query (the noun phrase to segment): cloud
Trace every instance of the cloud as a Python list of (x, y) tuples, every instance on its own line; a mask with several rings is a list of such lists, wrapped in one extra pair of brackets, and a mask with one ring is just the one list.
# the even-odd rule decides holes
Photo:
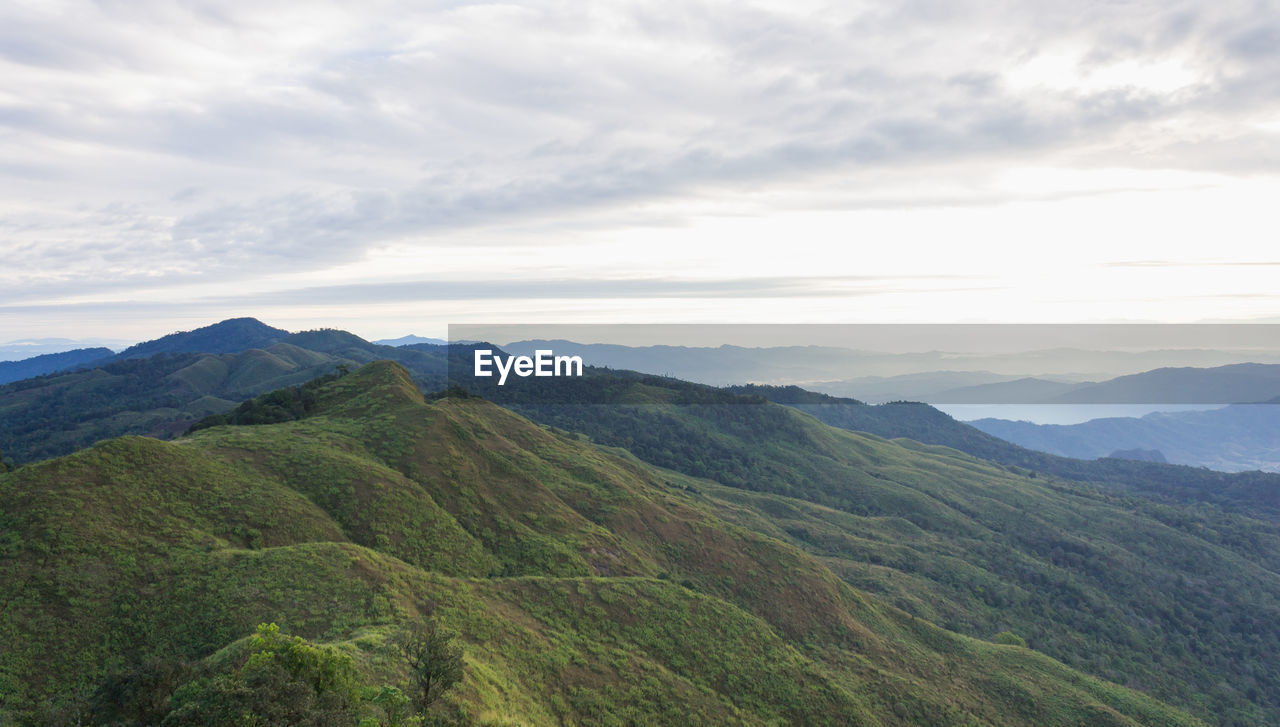
[[(529, 244), (557, 244), (555, 231), (578, 227), (585, 215), (634, 220), (640, 207), (657, 225), (679, 220), (677, 200), (732, 197), (768, 189), (806, 190), (835, 210), (883, 205), (875, 177), (923, 167), (944, 168), (959, 184), (1022, 161), (1276, 174), (1275, 134), (1244, 121), (1280, 117), (1276, 17), (1256, 2), (1143, 2), (1092, 4), (902, 0), (862, 7), (794, 3), (608, 2), (298, 4), (273, 1), (244, 6), (141, 1), (7, 5), (0, 13), (0, 68), (7, 86), (0, 98), (3, 285), (10, 296), (69, 295), (89, 289), (243, 279), (348, 265), (395, 241), (429, 246), (459, 230), (492, 225), (539, 226)], [(842, 174), (857, 180), (834, 194), (815, 179)], [(969, 200), (996, 205), (1020, 193), (993, 198), (980, 189)], [(768, 195), (759, 195), (751, 214), (770, 214)], [(937, 205), (964, 204), (966, 199), (940, 194)]]
[[(410, 303), (450, 300), (523, 300), (547, 298), (610, 300), (615, 299), (656, 298), (694, 299), (705, 298), (853, 297), (925, 290), (935, 291), (994, 290), (972, 275), (933, 275), (888, 280), (884, 276), (790, 277), (688, 280), (645, 278), (615, 279), (517, 279), (431, 280), (319, 286), (241, 294), (188, 296), (187, 303), (200, 309), (225, 309), (248, 306), (256, 309), (284, 306)], [(0, 307), (1, 312), (47, 312), (72, 306), (107, 307), (112, 304), (102, 302), (45, 304), (35, 295), (31, 301), (12, 301)], [(172, 306), (175, 302), (134, 300), (122, 303), (125, 309)]]
[(1102, 263), (1103, 267), (1131, 268), (1201, 268), (1205, 267), (1252, 268), (1280, 267), (1280, 261), (1225, 261), (1217, 260), (1197, 261), (1185, 260), (1181, 261), (1169, 260), (1135, 260)]

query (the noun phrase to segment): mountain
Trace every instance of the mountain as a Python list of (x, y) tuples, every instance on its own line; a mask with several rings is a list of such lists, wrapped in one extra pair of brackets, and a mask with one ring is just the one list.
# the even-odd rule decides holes
[[(446, 357), (441, 347), (397, 348), (375, 345), (349, 333), (330, 329), (285, 334), (280, 341), (261, 349), (250, 348), (233, 353), (163, 353), (142, 357), (126, 357), (89, 369), (63, 372), (0, 385), (0, 450), (8, 460), (19, 464), (69, 453), (103, 439), (131, 433), (170, 439), (204, 416), (228, 410), (251, 396), (320, 376), (340, 366), (354, 367), (377, 360), (394, 359), (413, 369), (421, 387), (430, 390), (445, 388)], [(172, 339), (163, 346), (184, 347), (183, 341), (219, 339), (226, 347), (238, 348), (252, 338), (235, 338), (236, 330), (262, 331), (263, 326), (251, 320), (248, 324), (232, 321), (198, 330), (199, 339)], [(165, 338), (139, 345), (149, 348), (164, 342)]]
[(357, 365), (357, 361), (330, 356), (281, 343), (262, 350), (251, 350), (236, 354), (160, 354), (146, 358), (115, 361), (94, 369), (64, 372), (0, 386), (0, 449), (12, 462), (23, 463), (71, 452), (103, 439), (132, 433), (170, 439), (186, 430), (191, 424), (207, 415), (228, 410), (244, 399), (266, 391), (312, 379), (342, 364)]
[(438, 346), (448, 345), (448, 341), (441, 339), (417, 336), (415, 335), (408, 335), (393, 339), (383, 339), (372, 341), (378, 345), (383, 345), (397, 347), (419, 344), (426, 344)]
[(1102, 382), (1067, 383), (1030, 378), (958, 388), (929, 395), (925, 400), (935, 404), (1219, 404), (1264, 402), (1280, 395), (1280, 364), (1241, 363), (1209, 368), (1169, 367), (1118, 377)]
[[(531, 339), (504, 343), (503, 350), (525, 356), (540, 348), (550, 348), (562, 354), (581, 355), (588, 365), (631, 370), (720, 386), (746, 383), (799, 384), (833, 394), (879, 401), (885, 400), (861, 388), (868, 379), (893, 378), (906, 383), (905, 376), (977, 375), (987, 380), (960, 382), (944, 387), (949, 389), (996, 381), (990, 377), (1067, 379), (1097, 381), (1146, 371), (1162, 366), (1221, 366), (1251, 361), (1280, 365), (1280, 355), (1269, 349), (1251, 351), (1177, 350), (1127, 351), (1050, 348), (1008, 352), (960, 352), (941, 350), (898, 352), (867, 349), (876, 339), (862, 340), (852, 333), (847, 347), (827, 345), (753, 346), (724, 345), (712, 346), (584, 344), (562, 339)], [(908, 393), (905, 398), (930, 400), (918, 393)], [(1010, 335), (1017, 335), (1019, 326), (1008, 326)], [(886, 326), (886, 331), (911, 327)], [(921, 393), (936, 393), (940, 388)], [(467, 329), (472, 335), (481, 331)]]
[(107, 348), (117, 350), (125, 348), (131, 342), (113, 339), (73, 339), (52, 337), (16, 340), (0, 343), (0, 360), (12, 361), (23, 360), (42, 355), (67, 352), (78, 349), (91, 348)]
[(563, 355), (580, 355), (590, 366), (622, 369), (676, 377), (686, 380), (713, 385), (722, 385), (752, 381), (808, 381), (832, 377), (853, 370), (868, 359), (881, 359), (883, 355), (832, 347), (812, 346), (793, 346), (756, 348), (739, 346), (697, 347), (663, 345), (636, 347), (606, 344), (582, 344), (565, 340), (525, 340), (502, 345), (502, 350), (515, 355), (532, 355), (537, 349), (549, 349)]
[(1007, 404), (1040, 403), (1054, 400), (1081, 387), (1081, 384), (1048, 380), (1032, 377), (1026, 377), (1013, 380), (973, 385), (934, 392), (923, 398), (931, 404)]
[(933, 371), (928, 372), (890, 376), (873, 376), (835, 381), (808, 382), (804, 385), (812, 390), (840, 397), (848, 397), (871, 403), (906, 400), (923, 401), (940, 392), (974, 386), (1014, 380), (1017, 376), (980, 371)]
[(63, 352), (40, 355), (17, 361), (0, 361), (0, 384), (16, 381), (59, 371), (107, 359), (113, 356), (114, 352), (106, 348), (85, 348)]
[(1113, 491), (1177, 503), (1210, 503), (1230, 511), (1280, 521), (1280, 474), (1257, 472), (1226, 473), (1195, 467), (1116, 459), (1073, 459), (1030, 449), (991, 435), (923, 403), (899, 402), (870, 406), (857, 401), (807, 392), (798, 396), (799, 387), (745, 386), (731, 387), (729, 391), (762, 397), (790, 405), (832, 426), (871, 433), (888, 438), (906, 438), (927, 444), (947, 446), (1014, 469), (1043, 473), (1076, 481), (1098, 483)]
[[(1255, 589), (1275, 577), (1280, 496), (1280, 476), (1212, 473), (1198, 469), (1124, 460), (1085, 462), (1029, 452), (960, 423), (925, 405), (796, 405), (805, 411), (853, 413), (927, 437), (931, 430), (993, 444), (996, 451), (1015, 454), (1083, 480), (1104, 479), (1100, 484), (1059, 479), (1018, 465), (1002, 466), (973, 460), (954, 451), (902, 440), (886, 451), (883, 440), (865, 435), (853, 440), (787, 408), (763, 406), (763, 399), (659, 377), (597, 370), (578, 380), (525, 380), (532, 388), (482, 386), (477, 389), (531, 418), (562, 430), (583, 432), (600, 444), (626, 449), (648, 463), (708, 481), (694, 486), (701, 492), (727, 485), (737, 502), (754, 501), (760, 512), (738, 520), (812, 551), (858, 586), (894, 596), (896, 605), (965, 634), (980, 635), (1006, 630), (1037, 635), (1027, 643), (1065, 662), (1119, 682), (1137, 684), (1183, 706), (1201, 699), (1217, 702), (1212, 714), (1254, 714), (1236, 724), (1277, 723), (1274, 713), (1262, 720), (1256, 700), (1267, 689), (1213, 695), (1220, 677), (1232, 685), (1253, 677), (1251, 638), (1225, 632), (1221, 623), (1250, 623), (1279, 604)], [(1215, 667), (1192, 666), (1205, 638), (1219, 643), (1208, 651), (1222, 656)], [(1182, 535), (1229, 551), (1185, 570), (1208, 553)], [(783, 527), (769, 524), (802, 511), (810, 514)], [(1278, 653), (1280, 639), (1258, 652)], [(1243, 513), (1267, 514), (1266, 522)]]
[[(794, 543), (803, 522), (820, 548), (876, 547), (887, 564), (871, 570), (890, 583), (889, 571), (903, 566), (912, 548), (980, 534), (977, 523), (923, 492), (940, 486), (962, 497), (1054, 505), (1006, 527), (1062, 514), (1106, 524), (1107, 503), (1064, 494), (956, 454), (925, 451), (832, 429), (782, 407), (762, 407), (822, 435), (834, 452), (843, 452), (851, 494), (898, 492), (902, 505), (925, 505), (920, 522), (942, 517), (927, 530), (900, 518), (858, 518), (800, 501), (693, 480), (541, 426), (475, 397), (424, 400), (405, 368), (383, 362), (298, 390), (311, 404), (300, 418), (254, 426), (215, 426), (170, 443), (132, 436), (0, 475), (0, 710), (16, 723), (76, 723), (104, 712), (142, 714), (149, 723), (188, 724), (178, 718), (203, 703), (245, 698), (231, 676), (271, 658), (271, 643), (284, 643), (293, 660), (273, 663), (346, 665), (369, 690), (351, 692), (373, 724), (391, 724), (377, 696), (406, 685), (406, 664), (396, 645), (412, 625), (431, 620), (454, 634), (464, 653), (464, 678), (433, 710), (437, 724), (1195, 725), (1204, 723), (1137, 691), (1082, 674), (1018, 643), (1014, 633), (991, 634), (999, 643), (961, 636), (850, 585), (854, 555), (820, 557)], [(1196, 585), (1211, 594), (1219, 577), (1259, 578), (1251, 607), (1273, 589), (1267, 575), (1231, 552), (1141, 516), (1127, 532), (1178, 544), (1189, 559), (1188, 579), (1204, 570), (1215, 582)], [(1083, 542), (1063, 532), (1043, 555), (1010, 568), (1062, 565), (1052, 583), (1073, 587), (1077, 563), (1133, 568), (1123, 553)], [(978, 575), (949, 560), (923, 561), (898, 590), (926, 579), (930, 562), (956, 569), (960, 583)], [(1266, 662), (1225, 691), (1269, 686)], [(1266, 644), (1276, 621), (1256, 610), (1252, 644)], [(1007, 587), (983, 596), (976, 581), (964, 601), (1027, 597)], [(348, 671), (298, 684), (302, 697), (327, 688)], [(353, 724), (360, 714), (331, 709), (326, 724)], [(1236, 706), (1243, 719), (1271, 715), (1247, 700)], [(1117, 623), (1121, 631), (1150, 628), (1143, 620)], [(284, 642), (267, 622), (306, 641)], [(1208, 696), (1208, 710), (1223, 704), (1223, 688)], [(1151, 553), (1156, 574), (1170, 559)], [(1191, 704), (1199, 681), (1186, 682)]]
[(144, 358), (163, 353), (236, 353), (251, 349), (264, 349), (289, 337), (289, 332), (271, 327), (253, 318), (235, 318), (190, 331), (176, 332), (157, 339), (140, 343), (130, 347), (118, 354), (117, 359)]
[(1250, 403), (1266, 401), (1280, 395), (1280, 364), (1243, 363), (1211, 368), (1162, 368), (1138, 374), (1120, 377), (1099, 384), (1083, 385), (1054, 398), (1051, 403), (1154, 403), (1158, 404), (1201, 403)]
[(1204, 411), (1158, 412), (1138, 418), (1117, 417), (1096, 419), (1074, 425), (1041, 425), (1028, 422), (983, 418), (969, 423), (976, 428), (1024, 447), (1069, 457), (1089, 459), (1106, 456), (1115, 449), (1158, 449), (1170, 462), (1232, 472), (1252, 470), (1280, 471), (1280, 408), (1273, 404), (1246, 404)]
[(1129, 449), (1125, 450), (1117, 450), (1106, 456), (1111, 458), (1163, 463), (1168, 461), (1159, 450), (1147, 449)]

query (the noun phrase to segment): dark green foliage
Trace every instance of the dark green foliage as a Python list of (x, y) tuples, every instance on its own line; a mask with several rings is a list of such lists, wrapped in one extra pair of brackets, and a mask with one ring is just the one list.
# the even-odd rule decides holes
[(51, 373), (98, 363), (103, 363), (115, 354), (109, 349), (105, 348), (85, 348), (58, 353), (46, 354), (18, 361), (0, 361), (0, 384), (8, 383)]
[(1026, 648), (1028, 645), (1025, 639), (1010, 631), (1003, 631), (993, 636), (993, 642), (1001, 644), (1015, 646)]
[(349, 373), (349, 367), (344, 364), (337, 366), (335, 371), (297, 386), (276, 390), (242, 403), (234, 409), (225, 413), (212, 415), (195, 423), (190, 427), (189, 433), (215, 426), (271, 424), (302, 419), (313, 411), (319, 399), (318, 392), (325, 385)]
[(117, 436), (139, 429), (148, 434), (159, 423), (156, 419), (143, 416), (128, 416), (129, 412), (168, 411), (176, 413), (195, 396), (184, 397), (166, 377), (196, 362), (195, 354), (181, 354), (112, 363), (95, 370), (50, 375), (0, 386), (0, 444), (16, 462), (23, 463), (73, 451), (106, 437)]
[(428, 619), (423, 623), (413, 624), (400, 646), (408, 663), (413, 684), (412, 703), (419, 712), (425, 714), (439, 699), (443, 693), (463, 680), (463, 656), (461, 648), (453, 644), (455, 636), (442, 630), (436, 620)]
[(263, 349), (282, 341), (291, 334), (286, 331), (268, 326), (253, 318), (239, 318), (225, 320), (215, 324), (190, 331), (172, 333), (157, 339), (137, 344), (121, 352), (117, 359), (146, 358), (159, 354), (188, 353), (236, 353), (254, 348)]
[(233, 724), (251, 727), (346, 727), (355, 725), (360, 699), (355, 668), (351, 657), (330, 647), (313, 645), (300, 638), (282, 635), (275, 624), (263, 624), (250, 641), (247, 658), (239, 666), (228, 672), (214, 674), (186, 683), (173, 693), (171, 710), (159, 724), (169, 727), (210, 727)]
[(92, 697), (90, 707), (94, 724), (118, 727), (142, 727), (159, 724), (171, 710), (171, 697), (179, 686), (192, 680), (196, 672), (195, 666), (184, 660), (157, 658), (109, 675)]

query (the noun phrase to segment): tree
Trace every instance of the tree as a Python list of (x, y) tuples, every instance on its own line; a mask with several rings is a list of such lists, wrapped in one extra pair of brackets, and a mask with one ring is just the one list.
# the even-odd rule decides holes
[(113, 672), (95, 692), (90, 702), (93, 724), (119, 725), (128, 727), (159, 724), (171, 709), (171, 697), (176, 688), (195, 678), (195, 668), (189, 663), (179, 659), (154, 658), (125, 670)]
[(463, 677), (463, 651), (453, 644), (453, 635), (441, 629), (434, 620), (428, 620), (424, 623), (414, 625), (402, 643), (401, 648), (408, 661), (414, 686), (413, 696), (414, 706), (423, 714), (438, 700), (443, 693), (461, 681)]
[(3, 452), (4, 451), (0, 450), (0, 473), (8, 472), (11, 468), (9, 464), (4, 460)]
[(261, 624), (250, 641), (248, 658), (236, 670), (189, 682), (176, 690), (172, 698), (173, 709), (161, 723), (165, 727), (204, 727), (211, 725), (233, 724), (245, 727), (354, 727), (360, 700), (355, 679), (356, 674), (352, 657), (329, 646), (317, 646), (298, 637), (283, 635), (275, 624)]

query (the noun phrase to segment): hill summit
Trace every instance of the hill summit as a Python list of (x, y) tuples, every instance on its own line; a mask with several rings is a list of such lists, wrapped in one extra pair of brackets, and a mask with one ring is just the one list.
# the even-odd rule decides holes
[(118, 359), (143, 358), (162, 353), (235, 353), (256, 348), (265, 348), (282, 341), (290, 335), (288, 331), (271, 327), (252, 317), (230, 319), (189, 331), (175, 332), (154, 340), (139, 343), (124, 350), (117, 355)]

